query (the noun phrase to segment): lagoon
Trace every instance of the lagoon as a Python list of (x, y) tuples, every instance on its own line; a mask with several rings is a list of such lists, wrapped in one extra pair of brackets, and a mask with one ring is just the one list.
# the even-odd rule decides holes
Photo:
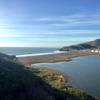
[(72, 80), (69, 84), (76, 88), (78, 88), (82, 90), (87, 92), (88, 93), (92, 95), (100, 98), (100, 56), (98, 55), (99, 56), (95, 55), (90, 55), (92, 56), (84, 56), (75, 58), (71, 61), (67, 62), (63, 62), (51, 63), (47, 63), (33, 64), (33, 66), (40, 67), (40, 66), (42, 67), (46, 67), (58, 70), (63, 73), (71, 77), (72, 79)]

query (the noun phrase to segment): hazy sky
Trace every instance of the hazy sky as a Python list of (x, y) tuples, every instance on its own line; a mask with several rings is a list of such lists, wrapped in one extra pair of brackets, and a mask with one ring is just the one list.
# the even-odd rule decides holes
[(63, 46), (75, 44), (95, 39), (100, 38), (100, 0), (0, 0), (0, 46), (26, 47), (61, 47)]

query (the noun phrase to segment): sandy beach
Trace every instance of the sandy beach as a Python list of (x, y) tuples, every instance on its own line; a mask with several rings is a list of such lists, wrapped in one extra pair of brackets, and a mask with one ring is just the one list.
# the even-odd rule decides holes
[(22, 56), (17, 56), (18, 61), (24, 64), (25, 65), (31, 66), (31, 64), (40, 63), (48, 63), (59, 62), (66, 61), (70, 61), (75, 57), (82, 56), (93, 55), (93, 54), (87, 51), (73, 51), (75, 52), (61, 53), (55, 53), (47, 54), (39, 55), (35, 55), (31, 54), (33, 55), (29, 54), (31, 55), (25, 55), (27, 56), (23, 55), (24, 56), (20, 55)]

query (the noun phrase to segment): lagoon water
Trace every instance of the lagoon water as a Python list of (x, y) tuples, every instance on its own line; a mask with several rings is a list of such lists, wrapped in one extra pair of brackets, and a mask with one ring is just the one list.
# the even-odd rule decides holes
[(94, 96), (100, 97), (100, 56), (85, 56), (83, 57), (78, 57), (73, 59), (72, 61), (68, 62), (51, 63), (35, 64), (33, 66), (35, 65), (37, 67), (46, 67), (58, 70), (71, 77), (72, 77), (72, 82), (70, 83), (73, 87), (81, 89)]

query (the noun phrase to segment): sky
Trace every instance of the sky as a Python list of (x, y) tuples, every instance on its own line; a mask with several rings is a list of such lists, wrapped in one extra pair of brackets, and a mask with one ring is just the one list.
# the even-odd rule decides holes
[(100, 0), (0, 0), (0, 47), (60, 47), (77, 44), (83, 42), (89, 41), (100, 38)]

